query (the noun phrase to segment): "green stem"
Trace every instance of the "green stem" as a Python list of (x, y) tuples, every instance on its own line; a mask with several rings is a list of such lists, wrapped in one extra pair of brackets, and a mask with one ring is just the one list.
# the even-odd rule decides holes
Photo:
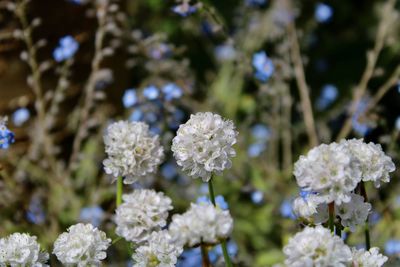
[(332, 202), (328, 204), (328, 208), (329, 218), (328, 222), (329, 228), (332, 233), (334, 233), (334, 202)]
[[(371, 246), (370, 238), (369, 225), (369, 221), (368, 217), (367, 217), (364, 228), (365, 240), (366, 245), (366, 249), (369, 250)], [(365, 187), (365, 185), (363, 181), (361, 181), (360, 186), (360, 193), (363, 197), (364, 198), (364, 202), (368, 202), (368, 198), (367, 193)]]
[(201, 244), (201, 248), (202, 262), (202, 267), (211, 267), (211, 263), (210, 262), (208, 253), (207, 248), (204, 244)]
[(122, 202), (122, 198), (123, 186), (122, 177), (118, 177), (117, 179), (116, 188), (117, 186), (116, 193), (116, 206), (118, 207)]
[[(228, 253), (227, 248), (226, 241), (224, 240), (222, 241), (221, 242), (221, 247), (222, 249), (225, 262), (225, 265), (229, 267), (233, 267), (231, 260)], [(215, 196), (212, 181), (212, 176), (211, 178), (208, 182), (209, 191), (210, 199), (213, 205), (216, 206)]]

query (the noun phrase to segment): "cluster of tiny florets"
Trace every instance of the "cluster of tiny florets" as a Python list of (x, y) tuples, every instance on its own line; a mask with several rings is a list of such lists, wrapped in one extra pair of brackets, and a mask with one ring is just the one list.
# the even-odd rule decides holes
[(132, 183), (140, 178), (155, 172), (157, 168), (163, 159), (163, 149), (160, 144), (159, 137), (150, 133), (148, 124), (140, 122), (134, 122), (120, 121), (110, 125), (107, 129), (107, 133), (104, 137), (105, 148), (108, 158), (103, 161), (105, 172), (115, 177), (124, 176), (124, 183)]
[(68, 228), (67, 232), (61, 234), (54, 243), (54, 248), (53, 252), (57, 257), (60, 262), (67, 266), (76, 266), (80, 267), (93, 266), (100, 266), (102, 260), (103, 260), (107, 257), (106, 251), (112, 240), (107, 238), (105, 233), (92, 226), (91, 224), (85, 224), (79, 223)]
[(179, 127), (176, 137), (173, 140), (172, 149), (178, 165), (193, 178), (201, 178), (205, 181), (208, 181), (213, 173), (221, 173), (222, 171), (231, 167), (231, 158), (236, 155), (235, 151), (232, 146), (236, 143), (237, 132), (232, 121), (226, 120), (217, 114), (208, 112), (204, 113), (199, 113), (192, 115), (188, 121)]
[(352, 250), (353, 258), (352, 263), (354, 267), (380, 267), (384, 265), (384, 264), (388, 259), (387, 257), (379, 253), (379, 249), (375, 247), (374, 247), (367, 251), (364, 249), (360, 249), (358, 250), (354, 248)]
[(172, 202), (170, 198), (166, 196), (161, 192), (156, 192), (153, 190), (143, 189), (139, 189), (129, 194), (123, 195), (123, 203), (117, 208), (116, 212), (115, 221), (117, 225), (116, 232), (118, 235), (129, 241), (137, 243), (143, 242), (147, 240), (153, 231), (160, 231), (162, 227), (165, 227), (167, 223), (168, 213), (173, 208), (171, 204)]
[(49, 257), (48, 253), (42, 252), (39, 244), (37, 241), (35, 236), (30, 236), (29, 234), (21, 233), (15, 233), (7, 237), (0, 239), (0, 266), (10, 266), (12, 267), (23, 266), (42, 267), (49, 266), (45, 263), (48, 261)]
[(182, 246), (174, 243), (168, 231), (164, 231), (154, 232), (148, 237), (147, 243), (137, 248), (132, 256), (134, 263), (134, 267), (172, 267), (176, 266), (177, 261), (179, 257), (183, 250)]
[(0, 149), (5, 149), (9, 148), (10, 145), (15, 142), (14, 133), (9, 130), (6, 125), (7, 121), (7, 117), (3, 117), (5, 118), (0, 117)]
[(174, 240), (179, 244), (191, 247), (204, 243), (209, 244), (216, 244), (229, 237), (233, 229), (233, 220), (229, 212), (230, 211), (219, 209), (208, 203), (194, 204), (192, 202), (190, 209), (181, 215), (177, 214), (173, 216), (172, 221), (169, 227), (169, 230)]

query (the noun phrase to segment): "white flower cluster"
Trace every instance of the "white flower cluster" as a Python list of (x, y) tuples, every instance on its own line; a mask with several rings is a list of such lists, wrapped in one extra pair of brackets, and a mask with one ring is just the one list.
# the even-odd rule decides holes
[(220, 115), (207, 112), (205, 113), (199, 113), (192, 115), (186, 123), (180, 126), (177, 132), (177, 136), (173, 140), (172, 149), (178, 165), (193, 178), (202, 178), (203, 181), (209, 181), (213, 172), (218, 174), (231, 167), (231, 158), (235, 156), (236, 152), (232, 147), (236, 142), (237, 132), (232, 121), (223, 119)]
[[(341, 223), (343, 227), (349, 227), (351, 231), (355, 232), (356, 226), (365, 222), (368, 216), (371, 209), (371, 204), (364, 201), (363, 197), (356, 194), (352, 193), (350, 194), (351, 200), (347, 203), (343, 203), (339, 205), (335, 205), (335, 217), (338, 216), (341, 218)], [(306, 195), (308, 196), (299, 197), (294, 200), (293, 206), (293, 210), (296, 215), (301, 218), (311, 221), (315, 224), (319, 224), (328, 221), (328, 205), (322, 201), (317, 195), (313, 194)]]
[(120, 121), (110, 125), (107, 129), (107, 133), (104, 137), (105, 148), (108, 158), (103, 161), (105, 172), (115, 177), (124, 176), (124, 183), (128, 184), (134, 182), (139, 178), (155, 172), (157, 168), (162, 161), (164, 156), (162, 147), (160, 144), (159, 137), (151, 135), (148, 124), (140, 122), (134, 122)]
[(196, 204), (192, 203), (190, 209), (181, 215), (177, 214), (173, 216), (169, 229), (171, 235), (176, 242), (181, 245), (186, 245), (190, 247), (193, 247), (202, 243), (211, 244), (216, 244), (220, 242), (220, 240), (227, 239), (233, 230), (233, 220), (229, 212), (230, 211), (218, 209), (209, 203), (204, 203)]
[(329, 230), (321, 226), (317, 226), (314, 228), (310, 227), (306, 227), (303, 231), (298, 233), (290, 239), (288, 244), (284, 248), (283, 250), (286, 257), (285, 264), (289, 267), (347, 267), (351, 266), (358, 267), (380, 267), (387, 261), (387, 257), (380, 254), (378, 248), (372, 248), (368, 251), (362, 250), (351, 249), (337, 236), (331, 234)]
[(112, 240), (107, 238), (105, 233), (92, 226), (91, 224), (85, 224), (79, 223), (68, 228), (67, 232), (61, 234), (54, 243), (54, 248), (53, 253), (57, 256), (58, 260), (66, 266), (76, 266), (80, 267), (95, 266), (101, 266), (101, 260), (106, 259), (106, 251)]
[(395, 167), (390, 157), (386, 156), (382, 150), (381, 146), (371, 143), (365, 143), (361, 140), (352, 139), (354, 140), (344, 140), (339, 143), (323, 144), (310, 150), (307, 156), (301, 156), (295, 165), (294, 172), (298, 185), (307, 191), (316, 193), (321, 202), (327, 203), (334, 202), (337, 206), (344, 202), (347, 203), (351, 200), (351, 193), (360, 181), (373, 181), (377, 187), (383, 182), (389, 182), (390, 178), (389, 173), (394, 171)]
[(0, 239), (0, 266), (4, 267), (9, 266), (14, 267), (25, 266), (38, 267), (42, 267), (49, 266), (45, 263), (48, 261), (49, 257), (48, 253), (42, 252), (40, 246), (37, 241), (35, 236), (30, 236), (29, 234), (21, 233), (15, 233), (7, 237)]
[(116, 210), (115, 222), (117, 223), (116, 233), (127, 240), (138, 243), (146, 241), (151, 233), (154, 231), (158, 231), (167, 224), (166, 220), (168, 217), (168, 211), (173, 209), (171, 199), (163, 194), (162, 192), (155, 192), (154, 190), (144, 189), (138, 189), (129, 194), (125, 194), (122, 196), (123, 202)]
[(134, 261), (134, 267), (147, 267), (151, 266), (158, 267), (173, 267), (176, 265), (178, 257), (179, 257), (183, 250), (182, 246), (178, 245), (174, 243), (168, 231), (163, 230), (165, 231), (153, 232), (147, 241), (147, 244), (141, 246), (136, 249), (132, 257)]

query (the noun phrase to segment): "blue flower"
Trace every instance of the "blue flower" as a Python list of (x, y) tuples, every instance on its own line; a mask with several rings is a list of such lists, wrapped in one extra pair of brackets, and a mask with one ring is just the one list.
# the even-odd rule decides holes
[(282, 216), (283, 217), (285, 218), (296, 219), (296, 217), (293, 212), (292, 203), (290, 200), (284, 200), (281, 205), (280, 208), (280, 212)]
[(333, 14), (333, 10), (329, 5), (322, 3), (318, 3), (316, 6), (315, 11), (315, 15), (314, 13), (315, 18), (318, 22), (323, 23), (328, 22), (331, 18)]
[(146, 99), (150, 100), (154, 100), (158, 98), (159, 96), (159, 89), (153, 85), (151, 85), (143, 89), (143, 95)]
[(316, 103), (316, 106), (318, 110), (323, 110), (330, 106), (337, 98), (338, 94), (338, 90), (337, 87), (331, 84), (328, 84), (323, 86), (321, 94)]
[(255, 124), (251, 129), (251, 133), (254, 138), (258, 141), (267, 141), (271, 135), (271, 133), (269, 129), (266, 125), (262, 124)]
[(32, 223), (35, 224), (43, 224), (45, 221), (46, 216), (42, 206), (40, 198), (36, 197), (33, 197), (30, 202), (28, 210), (26, 214), (27, 220)]
[(202, 260), (201, 251), (199, 247), (191, 249), (189, 249), (184, 251), (178, 261), (177, 266), (178, 267), (197, 267), (201, 266), (202, 262)]
[(225, 44), (226, 45), (220, 45), (216, 47), (214, 51), (216, 58), (220, 61), (228, 61), (233, 60), (236, 56), (236, 52), (233, 46)]
[(30, 113), (28, 109), (26, 108), (19, 108), (14, 112), (12, 116), (12, 120), (14, 125), (19, 126), (23, 125), (30, 117)]
[(183, 110), (179, 109), (175, 109), (168, 123), (169, 127), (172, 129), (176, 130), (180, 125), (184, 119), (185, 117), (185, 112)]
[(83, 222), (90, 223), (94, 226), (97, 227), (101, 224), (103, 220), (105, 215), (103, 209), (99, 206), (88, 206), (90, 207), (85, 207), (81, 209), (79, 219)]
[(400, 254), (400, 240), (390, 239), (392, 240), (388, 240), (385, 245), (385, 253), (388, 255), (395, 255)]
[(185, 1), (180, 4), (173, 7), (172, 10), (175, 13), (183, 17), (187, 17), (188, 15), (192, 14), (197, 11), (197, 7), (196, 6), (192, 6), (187, 2)]
[[(228, 210), (229, 208), (229, 204), (227, 203), (222, 195), (219, 195), (215, 197), (215, 201), (217, 206), (221, 208), (223, 210)], [(202, 196), (197, 198), (196, 203), (200, 204), (201, 203), (207, 203), (211, 204), (211, 203), (210, 199), (206, 196)]]
[(370, 132), (371, 128), (367, 123), (360, 121), (361, 118), (364, 114), (369, 102), (367, 98), (362, 98), (358, 105), (354, 114), (352, 118), (352, 127), (354, 131), (358, 134), (362, 136), (365, 136)]
[(160, 43), (154, 46), (155, 47), (150, 48), (149, 55), (152, 58), (158, 60), (168, 57), (171, 53), (171, 49), (170, 48), (167, 44), (164, 43)]
[(0, 149), (8, 149), (11, 144), (15, 142), (15, 137), (14, 133), (9, 130), (6, 126), (6, 119), (1, 120), (0, 118)]
[(135, 109), (131, 114), (129, 118), (130, 121), (141, 121), (143, 117), (143, 112), (138, 108), (139, 109)]
[(264, 51), (262, 51), (254, 54), (252, 60), (252, 64), (255, 70), (255, 78), (263, 82), (265, 82), (271, 77), (274, 72), (274, 66), (272, 61), (271, 60)]
[(182, 89), (180, 87), (173, 83), (167, 83), (162, 89), (163, 95), (164, 93), (164, 98), (168, 101), (170, 101), (174, 99), (178, 99), (182, 97), (183, 93)]
[(264, 193), (261, 191), (258, 190), (251, 193), (251, 199), (254, 204), (261, 204), (264, 199)]
[(123, 96), (123, 97), (122, 101), (125, 108), (129, 108), (134, 106), (137, 102), (137, 98), (136, 91), (135, 89), (130, 89), (126, 90)]
[(266, 146), (266, 144), (265, 143), (261, 143), (257, 142), (252, 144), (248, 147), (247, 152), (248, 156), (253, 158), (257, 157), (261, 155), (264, 150), (265, 152)]
[(79, 46), (78, 42), (71, 36), (68, 35), (60, 39), (59, 44), (59, 46), (54, 50), (53, 54), (53, 58), (58, 62), (64, 61), (64, 60), (72, 58), (78, 50)]
[(172, 180), (174, 178), (178, 175), (177, 166), (175, 164), (168, 162), (161, 166), (161, 172), (162, 176), (168, 180)]

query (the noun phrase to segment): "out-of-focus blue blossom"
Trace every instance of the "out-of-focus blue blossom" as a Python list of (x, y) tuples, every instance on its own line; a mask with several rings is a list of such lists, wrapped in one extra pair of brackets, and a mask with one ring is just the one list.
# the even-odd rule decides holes
[(143, 120), (149, 124), (152, 124), (158, 121), (158, 117), (156, 113), (156, 112), (149, 111), (149, 112), (144, 113), (143, 118)]
[(265, 82), (271, 77), (274, 72), (274, 66), (272, 61), (263, 50), (254, 54), (252, 60), (252, 64), (255, 70), (255, 78), (263, 82)]
[(385, 245), (385, 254), (390, 255), (399, 255), (400, 253), (400, 240), (392, 239), (390, 240), (388, 240)]
[(12, 116), (12, 120), (14, 125), (19, 126), (23, 125), (26, 121), (28, 121), (30, 117), (30, 113), (28, 109), (26, 108), (19, 108), (14, 112)]
[(97, 227), (101, 224), (103, 220), (105, 215), (103, 209), (99, 206), (88, 206), (90, 207), (85, 207), (81, 209), (80, 213), (79, 220), (83, 222), (90, 223), (94, 226)]
[(185, 250), (182, 254), (178, 261), (177, 266), (178, 267), (197, 267), (202, 266), (202, 260), (201, 251), (199, 247), (191, 249), (189, 249)]
[(60, 39), (59, 44), (59, 46), (54, 50), (53, 54), (53, 58), (58, 62), (60, 62), (70, 58), (74, 56), (77, 51), (79, 47), (78, 43), (73, 37), (68, 35)]
[(8, 149), (11, 144), (15, 142), (15, 137), (14, 133), (9, 130), (6, 125), (6, 119), (1, 119), (0, 117), (0, 149)]
[(139, 109), (135, 109), (131, 114), (129, 117), (129, 120), (132, 121), (138, 121), (142, 120), (143, 116), (143, 112), (138, 108)]
[(149, 55), (152, 58), (158, 60), (163, 59), (171, 55), (171, 50), (169, 46), (167, 44), (163, 43), (159, 43), (154, 46), (155, 47), (150, 48)]
[(251, 129), (251, 133), (254, 138), (258, 141), (266, 141), (270, 138), (271, 134), (270, 130), (269, 129), (266, 125), (262, 124), (255, 124)]
[(352, 119), (352, 127), (354, 131), (358, 134), (362, 136), (365, 136), (371, 129), (371, 127), (366, 123), (360, 122), (360, 118), (363, 116), (368, 105), (368, 99), (366, 98), (362, 98), (357, 107), (356, 111), (353, 116)]
[(125, 108), (129, 108), (134, 106), (137, 102), (138, 101), (136, 91), (135, 89), (129, 89), (127, 90), (126, 90), (123, 96), (122, 101)]
[(264, 199), (264, 193), (261, 191), (258, 190), (251, 193), (251, 199), (254, 204), (258, 204), (262, 203), (262, 202)]
[(395, 129), (396, 127), (397, 131), (400, 131), (400, 116), (398, 117), (397, 118), (395, 124)]
[(160, 93), (158, 88), (153, 85), (151, 85), (143, 89), (143, 95), (146, 99), (150, 100), (154, 100), (158, 98)]
[[(215, 201), (217, 206), (221, 208), (222, 210), (226, 210), (230, 208), (229, 207), (228, 203), (227, 203), (222, 195), (219, 195), (215, 197)], [(197, 198), (196, 203), (211, 203), (210, 199), (206, 196), (201, 196)]]
[(43, 208), (40, 198), (36, 197), (33, 197), (30, 202), (28, 210), (26, 214), (27, 220), (32, 223), (35, 224), (43, 224), (45, 221), (46, 216), (44, 211)]
[[(228, 254), (232, 257), (236, 255), (237, 255), (238, 251), (238, 247), (236, 243), (234, 241), (230, 240), (231, 241), (227, 242), (227, 248)], [(219, 245), (214, 248), (216, 249), (214, 249), (218, 256), (223, 256), (223, 254), (222, 247)]]
[(246, 0), (246, 2), (245, 3), (250, 6), (261, 6), (265, 5), (267, 1), (265, 0)]
[(314, 15), (317, 22), (324, 23), (329, 22), (333, 14), (333, 10), (332, 7), (326, 4), (322, 3), (318, 3), (316, 6)]
[(317, 99), (316, 106), (318, 110), (323, 110), (330, 106), (337, 98), (338, 94), (338, 90), (337, 87), (331, 84), (327, 84), (323, 86), (321, 94), (319, 98)]
[(231, 45), (226, 44), (224, 45), (220, 45), (215, 48), (214, 52), (217, 59), (217, 60), (222, 61), (229, 61), (235, 59), (236, 55), (236, 52), (233, 46)]
[(199, 189), (199, 194), (206, 195), (204, 194), (208, 194), (208, 184), (206, 183), (202, 183)]
[(369, 221), (371, 224), (375, 224), (377, 223), (381, 220), (381, 216), (378, 212), (374, 211), (372, 213), (371, 212), (369, 216), (368, 219), (369, 217)]
[(180, 87), (173, 83), (167, 83), (162, 89), (162, 91), (164, 95), (165, 100), (170, 101), (174, 99), (178, 99), (182, 97), (183, 93), (183, 91)]
[(197, 11), (197, 7), (189, 4), (189, 1), (183, 1), (182, 3), (173, 7), (172, 6), (172, 11), (177, 14), (183, 17), (187, 17), (188, 15), (192, 14)]
[(174, 178), (178, 175), (177, 167), (174, 163), (168, 162), (161, 166), (161, 173), (164, 178), (168, 180), (172, 180)]
[(169, 119), (168, 125), (171, 129), (176, 130), (182, 123), (186, 115), (184, 111), (180, 109), (175, 109)]
[(254, 143), (248, 146), (247, 152), (248, 156), (253, 158), (257, 157), (261, 155), (264, 150), (265, 152), (266, 146), (264, 143)]
[(281, 205), (280, 208), (280, 212), (282, 216), (283, 217), (285, 218), (296, 219), (296, 217), (293, 212), (292, 203), (290, 200), (284, 200)]
[(157, 126), (151, 126), (149, 130), (153, 135), (160, 135), (162, 132), (161, 128)]

